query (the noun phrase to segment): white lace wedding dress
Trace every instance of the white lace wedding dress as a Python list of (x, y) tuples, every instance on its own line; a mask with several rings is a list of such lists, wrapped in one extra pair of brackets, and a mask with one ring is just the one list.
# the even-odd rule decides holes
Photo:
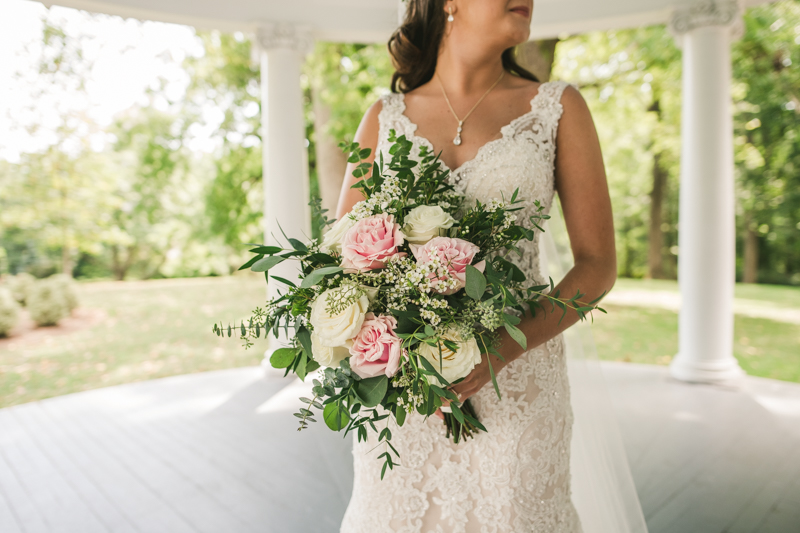
[[(382, 461), (375, 457), (384, 451), (371, 431), (369, 443), (354, 441), (354, 485), (351, 499), (341, 526), (341, 533), (417, 532), (422, 533), (581, 533), (582, 527), (571, 497), (570, 453), (573, 420), (563, 334), (532, 349), (504, 368), (497, 377), (503, 400), (499, 399), (490, 383), (471, 398), (478, 417), (489, 431), (455, 445), (446, 437), (441, 419), (432, 416), (427, 419), (413, 412), (400, 429), (392, 423), (392, 442), (399, 452), (401, 464), (379, 479)], [(560, 99), (567, 84), (561, 81), (544, 83), (530, 103), (531, 109), (502, 128), (502, 137), (484, 144), (473, 158), (451, 172), (451, 181), (468, 200), (507, 196), (518, 186), (521, 199), (539, 199), (549, 212), (554, 194), (554, 169), (556, 132), (562, 111)], [(388, 137), (390, 128), (414, 141), (415, 151), (421, 144), (433, 149), (429, 141), (416, 135), (416, 127), (404, 113), (404, 95), (391, 93), (383, 96), (378, 147), (388, 161)], [(537, 242), (522, 241), (523, 258), (510, 255), (532, 281), (542, 282)], [(533, 212), (531, 201), (518, 220)]]

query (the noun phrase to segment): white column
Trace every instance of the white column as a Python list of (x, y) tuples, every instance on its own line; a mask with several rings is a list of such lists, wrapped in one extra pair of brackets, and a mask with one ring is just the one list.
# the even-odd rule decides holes
[[(305, 241), (310, 235), (309, 183), (304, 115), (300, 81), (302, 61), (313, 45), (310, 30), (285, 23), (262, 23), (257, 29), (256, 38), (261, 61), (263, 173), (265, 244), (289, 246), (280, 229), (289, 237)], [(270, 273), (291, 280), (297, 279), (297, 262), (287, 261), (271, 269)], [(286, 338), (270, 338), (269, 347), (261, 364), (269, 368), (268, 359), (274, 349), (286, 343)], [(286, 289), (283, 284), (270, 279), (266, 298), (273, 298)]]
[(735, 278), (735, 248), (734, 175), (730, 48), (733, 37), (741, 23), (741, 10), (736, 1), (722, 1), (676, 11), (670, 27), (683, 48), (682, 145), (679, 214), (679, 259), (678, 274), (682, 303), (679, 319), (679, 351), (670, 366), (671, 374), (678, 379), (695, 382), (717, 383), (722, 382), (734, 383), (744, 374), (733, 356), (733, 297)]

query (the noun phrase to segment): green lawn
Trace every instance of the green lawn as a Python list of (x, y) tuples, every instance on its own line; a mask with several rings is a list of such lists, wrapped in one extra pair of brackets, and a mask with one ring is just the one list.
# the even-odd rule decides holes
[[(771, 306), (787, 308), (800, 308), (800, 286), (791, 286), (736, 283), (734, 294), (736, 299), (753, 300), (769, 303)], [(626, 290), (652, 290), (674, 292), (679, 292), (678, 281), (670, 280), (649, 280), (621, 278), (616, 281), (613, 291)]]
[(265, 340), (246, 351), (237, 337), (219, 338), (210, 331), (215, 321), (227, 322), (247, 317), (256, 306), (263, 305), (266, 295), (263, 275), (134, 282), (103, 282), (78, 284), (80, 307), (103, 309), (107, 315), (99, 324), (64, 335), (53, 334), (46, 342), (27, 343), (21, 338), (17, 347), (0, 346), (0, 407), (83, 390), (173, 375), (259, 364), (265, 348)]
[[(608, 315), (597, 315), (593, 330), (600, 359), (652, 364), (668, 365), (678, 349), (677, 329), (678, 325), (678, 315), (672, 311), (637, 307), (624, 307), (605, 305)], [(800, 383), (800, 326), (776, 322), (764, 319), (736, 316), (734, 322), (734, 354), (745, 371), (751, 375)]]
[[(81, 307), (104, 311), (105, 316), (95, 325), (64, 334), (51, 330), (37, 330), (35, 340), (16, 339), (0, 344), (0, 407), (95, 388), (173, 375), (259, 364), (265, 347), (265, 340), (246, 351), (237, 338), (218, 338), (210, 330), (215, 320), (226, 322), (248, 317), (253, 308), (264, 304), (265, 292), (263, 277), (243, 274), (227, 278), (206, 278), (133, 282), (91, 282), (78, 284)], [(677, 315), (670, 311), (606, 305), (609, 315), (597, 315), (593, 329), (601, 359), (667, 365), (677, 350)], [(735, 322), (735, 354), (744, 369), (751, 375), (800, 382), (800, 326), (737, 316)], [(762, 300), (775, 305), (800, 307), (800, 290), (796, 288), (761, 286), (737, 286), (737, 297)], [(615, 289), (678, 290), (675, 282), (618, 280)]]

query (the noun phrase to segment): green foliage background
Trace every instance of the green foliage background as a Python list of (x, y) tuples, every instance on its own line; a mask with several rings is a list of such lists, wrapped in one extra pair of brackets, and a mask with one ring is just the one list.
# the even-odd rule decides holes
[[(105, 132), (115, 140), (99, 153), (89, 147), (89, 134), (98, 128), (83, 116), (64, 116), (55, 142), (42, 152), (25, 154), (19, 163), (0, 162), (0, 269), (12, 273), (28, 271), (40, 277), (64, 269), (81, 278), (145, 278), (228, 274), (245, 260), (241, 243), (260, 241), (262, 208), (259, 65), (253, 62), (251, 42), (243, 34), (197, 33), (206, 53), (182, 62), (192, 84), (180, 100), (169, 100), (161, 87), (151, 90), (150, 102), (167, 101), (167, 106), (143, 105), (128, 110)], [(676, 276), (680, 145), (681, 52), (663, 25), (632, 30), (590, 33), (561, 40), (557, 48), (553, 76), (576, 84), (591, 107), (603, 146), (615, 216), (621, 276), (642, 277), (647, 274), (649, 204), (655, 161), (667, 174), (661, 230), (664, 235), (662, 266), (665, 277)], [(786, 0), (746, 11), (744, 37), (733, 45), (738, 268), (741, 274), (744, 237), (748, 230), (756, 232), (759, 248), (759, 281), (800, 285), (800, 0)], [(306, 122), (312, 195), (317, 193), (313, 97), (319, 98), (332, 109), (326, 132), (338, 139), (351, 139), (364, 111), (388, 86), (392, 68), (385, 46), (318, 42), (305, 63), (302, 82), (306, 103)], [(91, 67), (81, 52), (81, 41), (70, 39), (59, 28), (48, 25), (42, 37), (47, 52), (38, 59), (43, 84), (58, 84), (80, 92), (82, 78)], [(215, 152), (203, 155), (192, 148), (193, 129), (210, 125), (204, 111), (213, 106), (222, 119), (214, 131)]]

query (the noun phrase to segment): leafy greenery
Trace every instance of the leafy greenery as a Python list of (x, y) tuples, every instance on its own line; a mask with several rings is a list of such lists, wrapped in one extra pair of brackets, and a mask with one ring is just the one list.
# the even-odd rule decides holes
[[(603, 148), (615, 218), (620, 276), (640, 278), (652, 274), (648, 268), (649, 229), (656, 172), (659, 168), (664, 175), (661, 221), (661, 276), (675, 279), (677, 275), (681, 86), (681, 53), (664, 25), (622, 31), (593, 32), (563, 40), (557, 46), (554, 76), (577, 84), (592, 110)], [(737, 198), (737, 271), (740, 280), (745, 275), (745, 247), (756, 256), (757, 279), (769, 283), (800, 284), (800, 225), (800, 159), (800, 73), (796, 67), (800, 60), (797, 29), (800, 25), (800, 1), (786, 0), (747, 9), (744, 18), (746, 34), (733, 44), (732, 54)], [(748, 231), (753, 234), (747, 245)]]
[[(625, 307), (607, 304), (608, 315), (604, 315), (593, 332), (600, 359), (647, 364), (668, 365), (678, 350), (678, 315), (674, 311), (639, 307)], [(749, 375), (800, 383), (800, 326), (767, 320), (736, 315), (734, 322), (734, 355), (743, 369)]]
[[(198, 32), (203, 53), (189, 56), (182, 63), (191, 83), (183, 96), (168, 95), (164, 85), (152, 88), (147, 102), (130, 109), (105, 128), (95, 124), (84, 114), (65, 110), (51, 144), (14, 162), (0, 161), (0, 269), (13, 273), (28, 271), (41, 278), (59, 271), (85, 278), (139, 278), (228, 274), (246, 257), (240, 243), (261, 241), (263, 199), (260, 126), (260, 65), (253, 61), (252, 42), (241, 33)], [(624, 277), (675, 277), (678, 257), (678, 203), (680, 140), (681, 52), (663, 25), (630, 30), (586, 33), (558, 42), (553, 76), (576, 83), (592, 109), (604, 151), (615, 218), (620, 274)], [(797, 223), (800, 218), (800, 112), (797, 31), (800, 21), (800, 1), (786, 0), (746, 10), (744, 36), (733, 45), (735, 151), (737, 188), (737, 268), (740, 280), (747, 272), (746, 255), (757, 271), (749, 277), (767, 283), (800, 284), (800, 248)], [(316, 140), (323, 131), (335, 139), (352, 138), (365, 109), (387, 88), (392, 68), (385, 46), (318, 42), (302, 68), (312, 196), (318, 193)], [(40, 72), (42, 96), (54, 88), (79, 96), (86, 90), (83, 81), (94, 66), (84, 53), (91, 36), (73, 36), (52, 23), (44, 25), (41, 54), (30, 56)], [(210, 154), (197, 153), (192, 144), (196, 128), (210, 129), (216, 149)], [(314, 101), (324, 104), (330, 113), (325, 121), (316, 122)], [(112, 140), (99, 152), (91, 143), (99, 132)], [(323, 211), (315, 209), (314, 236), (318, 236)]]
[[(383, 221), (390, 226), (387, 231), (400, 231), (410, 214), (423, 207), (437, 210), (438, 216), (450, 218), (438, 231), (441, 242), (430, 236), (425, 260), (402, 235), (385, 260), (365, 268), (347, 265), (348, 258), (337, 243), (313, 239), (306, 243), (284, 236), (290, 247), (257, 245), (249, 251), (256, 255), (241, 267), (269, 276), (270, 269), (287, 260), (298, 260), (300, 284), (273, 276), (288, 287), (255, 311), (245, 324), (213, 324), (212, 331), (220, 337), (238, 335), (248, 349), (263, 333), (283, 331), (293, 345), (275, 350), (269, 361), (273, 367), (296, 373), (301, 380), (324, 363), (327, 367), (312, 381), (314, 398), (300, 398), (305, 405), (295, 413), (301, 430), (316, 421), (312, 408), (324, 404), (323, 417), (329, 428), (341, 430), (342, 411), (352, 413), (345, 433), (355, 429), (360, 440), (366, 440), (366, 424), (377, 433), (375, 423), (392, 415), (400, 424), (413, 409), (428, 417), (449, 401), (449, 408), (443, 415), (447, 433), (456, 443), (484, 429), (467, 399), (463, 405), (448, 387), (466, 376), (443, 378), (443, 351), (493, 354), (503, 360), (498, 351), (496, 330), (502, 326), (523, 349), (527, 349), (527, 337), (516, 326), (521, 320), (514, 312), (524, 315), (558, 308), (562, 310), (561, 319), (573, 308), (582, 320), (593, 310), (605, 311), (595, 305), (603, 295), (588, 303), (579, 300), (585, 296), (579, 291), (570, 299), (561, 298), (551, 278), (548, 285), (530, 286), (523, 271), (507, 258), (513, 251), (522, 256), (518, 243), (523, 240), (533, 241), (538, 222), (548, 218), (537, 199), (532, 202), (536, 209), (527, 215), (527, 224), (515, 224), (522, 202), (516, 189), (507, 200), (495, 198), (469, 205), (447, 180), (449, 173), (427, 147), (419, 147), (417, 157), (412, 156), (413, 143), (392, 129), (388, 133), (390, 161), (386, 162), (382, 152), (372, 163), (364, 162), (372, 153), (355, 142), (341, 142), (342, 149), (349, 153), (348, 161), (356, 166), (353, 175), (366, 177), (351, 186), (362, 191), (363, 197), (339, 224)], [(312, 321), (320, 306), (333, 317), (355, 305), (362, 321), (368, 310), (377, 317), (390, 316), (398, 360), (391, 374), (393, 390), (389, 390), (389, 374), (373, 376), (351, 368), (347, 356), (336, 367), (321, 350), (314, 354), (310, 330), (321, 325)], [(452, 257), (439, 254), (439, 246), (470, 246), (464, 281), (456, 277)], [(399, 458), (391, 442), (389, 426), (379, 432), (379, 439)], [(381, 476), (395, 465), (388, 450), (379, 456), (385, 459)], [(438, 350), (438, 370), (422, 351)], [(499, 397), (500, 391), (493, 368), (492, 383)], [(343, 349), (341, 338), (331, 349)]]
[(784, 1), (750, 9), (745, 18), (746, 31), (743, 38), (734, 44), (733, 53), (736, 164), (737, 172), (737, 221), (740, 246), (745, 246), (748, 231), (754, 234), (759, 280), (770, 283), (800, 283), (800, 162), (800, 35), (800, 1)]

